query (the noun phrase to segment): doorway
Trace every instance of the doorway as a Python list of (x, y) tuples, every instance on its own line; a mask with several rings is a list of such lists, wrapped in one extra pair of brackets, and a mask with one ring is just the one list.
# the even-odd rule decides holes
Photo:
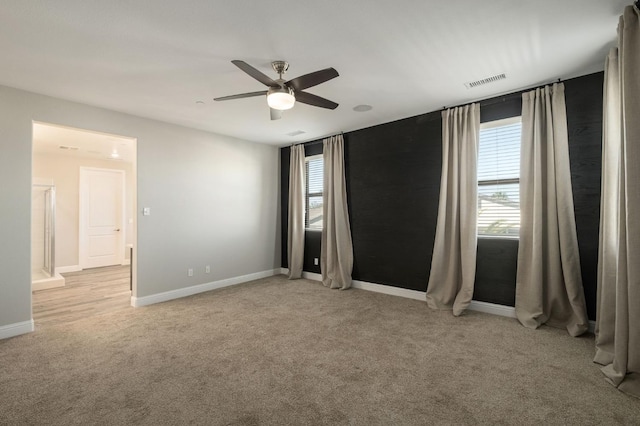
[[(39, 277), (32, 272), (32, 292), (51, 292), (50, 298), (45, 294), (34, 295), (32, 299), (34, 318), (38, 318), (37, 311), (48, 308), (41, 303), (56, 300), (55, 309), (63, 311), (65, 303), (80, 305), (91, 303), (90, 298), (96, 295), (96, 291), (86, 292), (87, 301), (81, 301), (85, 288), (96, 288), (101, 280), (113, 279), (115, 270), (127, 279), (125, 298), (122, 288), (107, 283), (102, 287), (100, 299), (94, 298), (96, 303), (106, 298), (113, 304), (123, 303), (129, 307), (135, 274), (130, 273), (130, 267), (135, 271), (135, 264), (131, 264), (136, 240), (136, 139), (134, 138), (39, 122), (33, 122), (32, 181), (41, 185), (45, 183), (55, 189), (55, 222), (48, 227), (54, 237), (46, 254), (54, 259), (56, 263), (48, 262), (46, 266), (53, 269), (53, 274), (66, 278), (58, 288), (39, 288), (35, 281)], [(41, 258), (42, 244), (33, 237), (42, 233), (32, 225), (32, 258)], [(90, 315), (97, 309), (84, 309), (78, 313)], [(113, 268), (106, 274), (104, 268)]]

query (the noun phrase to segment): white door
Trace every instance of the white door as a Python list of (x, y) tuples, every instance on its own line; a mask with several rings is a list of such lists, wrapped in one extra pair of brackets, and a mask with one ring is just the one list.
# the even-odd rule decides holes
[(80, 172), (80, 265), (82, 269), (122, 264), (124, 257), (124, 171), (120, 170), (88, 168), (81, 167)]

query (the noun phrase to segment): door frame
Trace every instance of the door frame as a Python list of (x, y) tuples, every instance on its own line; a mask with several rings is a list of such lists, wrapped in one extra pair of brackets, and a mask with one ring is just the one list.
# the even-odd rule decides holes
[(78, 232), (79, 244), (79, 257), (78, 261), (81, 270), (87, 266), (86, 259), (88, 247), (86, 243), (87, 239), (86, 230), (86, 207), (85, 203), (89, 194), (85, 191), (90, 191), (89, 185), (85, 185), (86, 181), (86, 173), (92, 171), (116, 173), (121, 175), (121, 186), (120, 190), (121, 196), (120, 221), (120, 227), (121, 233), (117, 259), (121, 265), (125, 264), (125, 252), (124, 254), (126, 239), (126, 174), (125, 170), (82, 166), (81, 165), (79, 173), (79, 228)]

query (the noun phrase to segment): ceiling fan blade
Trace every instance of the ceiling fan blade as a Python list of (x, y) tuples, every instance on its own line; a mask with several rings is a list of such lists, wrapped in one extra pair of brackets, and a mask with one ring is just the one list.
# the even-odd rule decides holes
[(270, 114), (271, 120), (277, 120), (282, 118), (282, 110), (278, 110), (273, 108), (270, 108)]
[(261, 91), (257, 92), (253, 92), (241, 94), (226, 96), (222, 97), (214, 98), (214, 101), (221, 101), (237, 99), (265, 95), (267, 94), (267, 91)]
[(231, 62), (243, 71), (252, 77), (265, 85), (270, 87), (274, 86), (278, 86), (278, 83), (255, 68), (243, 61), (239, 60), (232, 60)]
[(336, 109), (338, 106), (338, 104), (334, 102), (329, 100), (307, 92), (297, 91), (296, 90), (295, 95), (296, 101), (310, 105), (324, 108), (329, 109)]
[(286, 85), (298, 91), (306, 89), (317, 85), (339, 76), (338, 72), (333, 68), (328, 68), (322, 70), (307, 74), (293, 79), (287, 82)]

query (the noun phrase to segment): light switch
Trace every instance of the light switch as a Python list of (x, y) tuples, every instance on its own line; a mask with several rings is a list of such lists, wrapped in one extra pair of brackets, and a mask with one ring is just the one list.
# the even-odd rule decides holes
[(144, 207), (143, 210), (143, 215), (145, 216), (149, 216), (151, 213), (150, 207)]

